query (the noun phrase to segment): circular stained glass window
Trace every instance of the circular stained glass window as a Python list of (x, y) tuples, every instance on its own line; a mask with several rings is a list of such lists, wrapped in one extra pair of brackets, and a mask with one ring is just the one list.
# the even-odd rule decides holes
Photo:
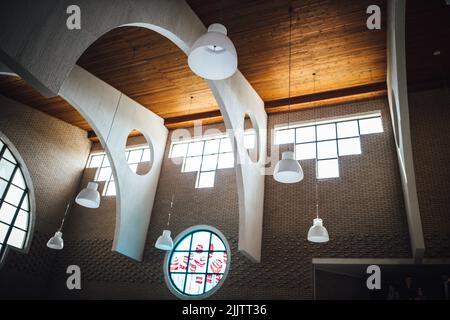
[(173, 250), (167, 253), (164, 266), (165, 277), (169, 288), (177, 297), (185, 299), (201, 299), (209, 296), (219, 289), (227, 275), (230, 263), (230, 250), (227, 240), (221, 232), (213, 227), (200, 225), (192, 227), (184, 231), (175, 239)]

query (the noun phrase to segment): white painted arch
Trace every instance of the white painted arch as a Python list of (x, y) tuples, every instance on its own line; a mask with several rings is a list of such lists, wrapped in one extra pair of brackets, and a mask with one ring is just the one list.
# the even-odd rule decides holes
[[(186, 54), (197, 38), (207, 29), (184, 0), (78, 0), (77, 4), (81, 10), (81, 30), (67, 30), (66, 25), (66, 9), (73, 1), (65, 1), (51, 0), (43, 2), (28, 0), (18, 0), (0, 3), (0, 60), (29, 83), (44, 94), (50, 96), (60, 94), (63, 87), (68, 89), (66, 84), (81, 54), (96, 40), (105, 33), (117, 27), (128, 25), (144, 27), (159, 33), (173, 42)], [(264, 167), (263, 163), (266, 158), (266, 137), (267, 119), (263, 101), (241, 73), (237, 71), (233, 76), (225, 80), (208, 82), (221, 110), (227, 129), (235, 132), (235, 155), (238, 161), (236, 169), (239, 200), (239, 250), (255, 261), (260, 261), (261, 251), (264, 193)], [(251, 162), (243, 145), (244, 113), (250, 114), (258, 136), (260, 160), (257, 164)], [(120, 193), (121, 202), (135, 201)], [(102, 142), (107, 140), (103, 132), (96, 132)], [(112, 157), (112, 165), (116, 167), (119, 160)]]

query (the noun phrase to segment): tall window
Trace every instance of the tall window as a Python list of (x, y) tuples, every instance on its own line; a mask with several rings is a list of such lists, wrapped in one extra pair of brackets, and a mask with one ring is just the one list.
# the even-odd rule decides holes
[(20, 165), (13, 154), (4, 141), (0, 139), (0, 263), (6, 253), (6, 247), (9, 246), (19, 249), (24, 249), (30, 226), (30, 212), (29, 191), (22, 171)]
[(230, 261), (230, 251), (228, 243), (226, 239), (217, 229), (207, 226), (196, 226), (186, 230), (179, 235), (175, 241), (173, 250), (167, 253), (164, 267), (165, 277), (170, 290), (177, 296), (183, 298), (204, 298), (215, 292), (223, 282), (228, 272)]
[[(181, 172), (197, 172), (196, 188), (209, 188), (214, 187), (215, 176), (216, 170), (234, 167), (234, 158), (231, 141), (227, 135), (219, 135), (221, 136), (205, 137), (191, 140), (172, 143), (169, 154), (169, 158), (183, 158), (183, 162)], [(244, 133), (244, 148), (251, 149), (255, 148), (255, 131), (249, 131)]]
[[(111, 166), (105, 152), (100, 152), (91, 154), (87, 166), (89, 168), (98, 168), (95, 175), (94, 181), (105, 181), (105, 185), (102, 194), (104, 196), (116, 196), (116, 190), (114, 178), (112, 171)], [(150, 161), (150, 149), (147, 145), (146, 147), (139, 147), (127, 148), (125, 152), (125, 156), (131, 170), (136, 173), (139, 163), (146, 162)]]
[(313, 122), (288, 127), (277, 128), (275, 132), (275, 144), (295, 144), (295, 156), (297, 160), (317, 159), (317, 170), (316, 174), (318, 179), (339, 177), (339, 158), (345, 156), (361, 154), (361, 148), (360, 137), (364, 135), (383, 132), (381, 117), (380, 112), (346, 118)]

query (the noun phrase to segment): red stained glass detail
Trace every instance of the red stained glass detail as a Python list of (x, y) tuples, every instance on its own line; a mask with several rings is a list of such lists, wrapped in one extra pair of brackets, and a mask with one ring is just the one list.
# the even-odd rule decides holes
[(178, 270), (180, 266), (179, 264), (178, 257), (175, 257), (173, 261), (170, 264), (170, 271), (176, 271)]
[(194, 281), (198, 284), (202, 284), (203, 282), (203, 277), (201, 276), (196, 276), (196, 281)]

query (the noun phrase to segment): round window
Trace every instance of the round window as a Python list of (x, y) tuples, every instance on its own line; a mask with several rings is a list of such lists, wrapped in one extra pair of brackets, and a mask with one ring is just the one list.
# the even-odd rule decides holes
[(230, 250), (227, 240), (221, 232), (213, 227), (201, 225), (192, 227), (179, 234), (174, 242), (173, 250), (167, 253), (164, 265), (164, 270), (166, 282), (171, 292), (181, 299), (200, 299), (208, 297), (218, 290), (224, 281), (228, 272), (230, 263)]

